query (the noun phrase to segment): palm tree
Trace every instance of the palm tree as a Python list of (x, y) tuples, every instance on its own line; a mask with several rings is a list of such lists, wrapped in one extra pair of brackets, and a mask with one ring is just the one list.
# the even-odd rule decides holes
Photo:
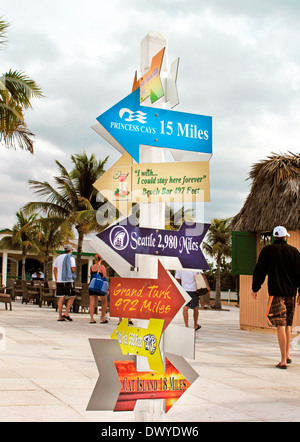
[[(46, 197), (46, 201), (42, 202), (31, 202), (26, 204), (24, 208), (27, 213), (32, 213), (40, 210), (43, 213), (53, 216), (57, 216), (64, 219), (67, 224), (75, 226), (78, 236), (76, 274), (77, 281), (81, 281), (81, 256), (84, 236), (88, 233), (95, 230), (96, 211), (92, 204), (96, 190), (92, 185), (100, 176), (104, 171), (104, 166), (107, 160), (97, 162), (93, 154), (89, 160), (85, 153), (81, 155), (70, 156), (75, 166), (70, 174), (62, 164), (56, 161), (60, 174), (54, 177), (56, 188), (47, 182), (43, 182), (31, 180), (29, 182), (31, 186), (37, 194)], [(84, 172), (84, 180), (81, 178)]]
[[(33, 140), (34, 134), (30, 132), (24, 120), (24, 110), (32, 107), (31, 98), (39, 98), (43, 97), (41, 89), (33, 80), (23, 73), (19, 71), (10, 70), (0, 77), (0, 141), (8, 148), (16, 148), (16, 144), (21, 148), (33, 153)], [(4, 45), (6, 31), (9, 25), (0, 17), (0, 47)]]
[(37, 252), (37, 247), (34, 240), (34, 230), (33, 226), (35, 219), (37, 215), (33, 214), (28, 217), (27, 218), (22, 209), (16, 213), (17, 221), (13, 227), (10, 235), (3, 237), (0, 241), (0, 248), (4, 249), (21, 250), (22, 252), (22, 279), (25, 280), (26, 276), (25, 267), (27, 254), (32, 251)]
[(101, 160), (97, 161), (95, 156), (93, 153), (89, 159), (85, 151), (81, 154), (70, 155), (74, 166), (74, 168), (70, 174), (73, 179), (77, 180), (77, 186), (79, 190), (80, 195), (89, 200), (93, 208), (96, 209), (101, 205), (97, 202), (97, 190), (93, 185), (97, 180), (104, 172), (104, 168), (109, 158), (108, 155), (102, 162)]
[(71, 239), (73, 238), (73, 232), (70, 228), (69, 223), (64, 223), (65, 220), (59, 217), (48, 215), (48, 217), (44, 218), (41, 217), (35, 220), (35, 236), (34, 234), (35, 243), (38, 248), (38, 255), (44, 263), (44, 278), (47, 282), (49, 278), (48, 273), (48, 265), (50, 254), (52, 253)]
[(230, 226), (231, 218), (224, 219), (213, 219), (211, 223), (210, 227), (207, 233), (207, 241), (203, 243), (203, 249), (212, 257), (216, 260), (217, 269), (216, 270), (216, 291), (214, 308), (218, 309), (222, 309), (221, 302), (221, 285), (220, 278), (222, 258), (231, 256), (231, 233)]
[(174, 209), (174, 205), (170, 205), (166, 204), (165, 209), (165, 228), (168, 230), (178, 230), (178, 229), (182, 223), (187, 221), (190, 222), (194, 222), (194, 212), (193, 208), (189, 209), (185, 209), (183, 205), (180, 209), (179, 207), (175, 213)]

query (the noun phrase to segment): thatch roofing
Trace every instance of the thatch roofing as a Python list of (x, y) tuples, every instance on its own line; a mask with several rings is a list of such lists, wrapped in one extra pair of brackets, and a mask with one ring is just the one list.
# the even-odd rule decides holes
[(252, 186), (249, 194), (242, 209), (233, 219), (231, 225), (232, 230), (238, 231), (261, 232), (266, 232), (270, 231), (277, 225), (283, 225), (289, 230), (300, 230), (300, 155), (289, 152), (289, 154), (279, 155), (273, 153), (267, 159), (253, 165), (248, 177), (252, 180)]

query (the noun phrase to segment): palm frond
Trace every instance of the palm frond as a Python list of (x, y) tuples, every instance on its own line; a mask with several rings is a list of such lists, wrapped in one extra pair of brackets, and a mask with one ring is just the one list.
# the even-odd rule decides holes
[(19, 105), (26, 109), (32, 107), (31, 102), (32, 98), (43, 98), (44, 96), (40, 87), (36, 83), (35, 81), (30, 78), (22, 72), (18, 71), (9, 70), (8, 72), (3, 74), (1, 78), (1, 83), (5, 85), (5, 88), (13, 99), (17, 105)]
[(0, 46), (4, 46), (6, 43), (7, 42), (6, 35), (7, 30), (10, 25), (9, 23), (4, 20), (2, 16), (0, 18)]

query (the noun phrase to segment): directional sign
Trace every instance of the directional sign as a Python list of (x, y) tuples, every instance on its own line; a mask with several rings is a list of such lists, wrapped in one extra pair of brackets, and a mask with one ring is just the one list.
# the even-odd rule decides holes
[(191, 223), (184, 222), (178, 231), (157, 229), (144, 227), (139, 227), (135, 225), (135, 216), (131, 216), (125, 220), (106, 229), (97, 235), (105, 243), (120, 254), (125, 260), (133, 266), (135, 266), (135, 254), (178, 257), (183, 268), (210, 270), (200, 248), (201, 243), (209, 227), (209, 224)]
[(132, 203), (147, 202), (201, 202), (210, 200), (209, 175), (209, 161), (191, 162), (153, 163), (133, 164), (132, 158), (128, 153), (124, 153), (120, 159), (94, 183), (94, 187), (99, 191), (113, 204), (125, 215), (129, 214), (132, 207)]
[(101, 126), (139, 163), (139, 151), (140, 145), (146, 145), (172, 149), (206, 153), (212, 154), (212, 117), (186, 113), (163, 109), (143, 106), (140, 103), (140, 91), (137, 89), (101, 115), (97, 119)]
[(164, 320), (163, 329), (164, 331), (180, 309), (187, 301), (183, 295), (184, 291), (170, 273), (165, 270), (162, 264), (158, 260), (158, 279), (134, 278), (124, 278), (112, 277), (110, 280), (110, 313), (111, 317), (135, 318), (140, 319), (149, 319), (154, 318)]
[(150, 371), (148, 372), (141, 372), (136, 370), (136, 356), (122, 355), (119, 344), (116, 340), (100, 339), (89, 339), (92, 350), (99, 373), (99, 377), (87, 407), (88, 411), (106, 410), (114, 411), (133, 410), (138, 399), (166, 399), (166, 413), (179, 398), (199, 376), (186, 360), (180, 356), (165, 352), (165, 369), (161, 372)]
[(135, 73), (135, 77), (133, 86), (132, 91), (134, 91), (140, 87), (140, 102), (144, 101), (144, 100), (150, 96), (151, 102), (152, 104), (164, 95), (164, 93), (160, 76), (161, 67), (164, 54), (166, 48), (164, 48), (156, 54), (152, 59), (150, 70), (142, 77), (137, 81), (137, 72)]
[(161, 355), (159, 347), (164, 321), (159, 319), (155, 319), (151, 318), (149, 322), (147, 330), (140, 327), (129, 326), (129, 319), (123, 319), (111, 336), (112, 339), (116, 339), (120, 345), (123, 354), (135, 354), (139, 356), (143, 356), (148, 358), (149, 366), (151, 370), (162, 372), (164, 369)]
[[(134, 361), (114, 361), (119, 377), (121, 385), (120, 393), (114, 411), (127, 411), (134, 410), (137, 400), (154, 399), (165, 399), (165, 412), (167, 413), (174, 404), (190, 386), (193, 381), (197, 379), (198, 375), (194, 372), (190, 380), (182, 373), (166, 358), (165, 363), (166, 367), (164, 372), (145, 372), (137, 371)], [(192, 368), (187, 364), (190, 369)]]

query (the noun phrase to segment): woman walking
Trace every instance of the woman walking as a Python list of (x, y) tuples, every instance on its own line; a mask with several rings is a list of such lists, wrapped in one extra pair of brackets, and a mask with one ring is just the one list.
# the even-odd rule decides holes
[[(104, 265), (102, 264), (102, 260), (101, 256), (97, 254), (94, 258), (94, 263), (90, 269), (90, 282), (97, 273), (100, 273), (101, 277), (107, 277), (106, 269)], [(99, 294), (89, 289), (90, 301), (89, 308), (90, 318), (90, 323), (93, 324), (97, 322), (94, 319), (94, 314), (98, 301), (98, 296)], [(109, 323), (105, 316), (107, 308), (107, 294), (104, 295), (100, 295), (101, 299), (101, 313), (100, 324), (104, 324)]]

